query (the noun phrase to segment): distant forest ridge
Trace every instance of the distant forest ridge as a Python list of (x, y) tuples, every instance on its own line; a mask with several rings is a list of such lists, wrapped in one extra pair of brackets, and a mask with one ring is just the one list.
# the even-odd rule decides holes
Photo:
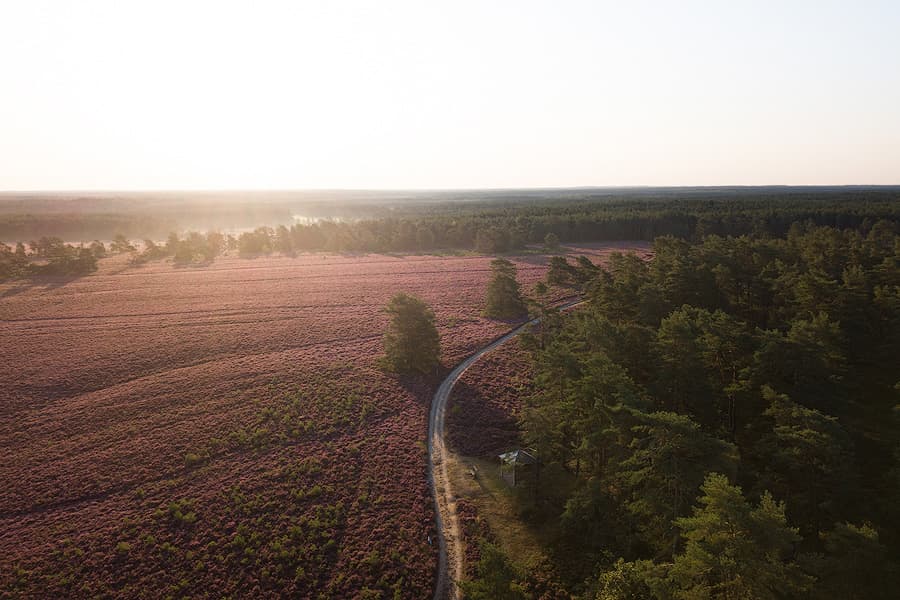
[(298, 237), (319, 240), (310, 250), (402, 250), (446, 248), (475, 248), (479, 232), (482, 238), (509, 236), (497, 244), (501, 250), (541, 241), (550, 232), (564, 242), (610, 239), (650, 240), (666, 233), (689, 239), (711, 233), (727, 235), (758, 233), (784, 235), (792, 222), (803, 221), (838, 227), (858, 227), (868, 220), (898, 221), (900, 210), (900, 186), (775, 186), (753, 187), (727, 186), (719, 187), (675, 187), (382, 191), (360, 190), (144, 192), (0, 192), (0, 241), (11, 243), (55, 236), (69, 242), (109, 240), (119, 233), (129, 238), (164, 239), (172, 232), (221, 230), (239, 232), (265, 226), (314, 227), (320, 232), (305, 231)]

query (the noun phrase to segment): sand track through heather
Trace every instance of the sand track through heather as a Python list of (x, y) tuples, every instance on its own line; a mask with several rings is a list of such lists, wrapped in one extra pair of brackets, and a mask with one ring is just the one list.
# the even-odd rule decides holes
[[(477, 351), (455, 367), (441, 383), (433, 398), (429, 416), (428, 439), (428, 473), (435, 504), (435, 516), (439, 550), (439, 561), (434, 596), (434, 600), (456, 600), (460, 597), (458, 586), (464, 575), (464, 554), (460, 540), (460, 528), (456, 508), (456, 500), (451, 487), (446, 461), (449, 451), (446, 446), (445, 431), (446, 406), (454, 386), (466, 370), (483, 356), (520, 334), (527, 328), (541, 321), (537, 318), (524, 323)], [(559, 307), (563, 311), (581, 304), (583, 300), (576, 300)]]

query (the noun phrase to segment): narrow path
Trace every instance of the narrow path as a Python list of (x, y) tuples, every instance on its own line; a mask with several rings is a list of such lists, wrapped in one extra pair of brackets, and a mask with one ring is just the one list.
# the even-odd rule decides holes
[[(530, 326), (541, 322), (539, 317), (521, 325), (479, 350), (459, 364), (441, 383), (433, 398), (430, 411), (428, 433), (428, 473), (435, 504), (435, 516), (439, 550), (438, 573), (433, 600), (455, 600), (459, 599), (458, 582), (463, 579), (464, 559), (459, 533), (460, 529), (456, 507), (456, 498), (452, 491), (447, 468), (446, 459), (449, 452), (446, 448), (444, 430), (446, 405), (453, 387), (465, 371), (485, 354), (505, 343)], [(581, 299), (559, 306), (561, 311), (583, 303)]]

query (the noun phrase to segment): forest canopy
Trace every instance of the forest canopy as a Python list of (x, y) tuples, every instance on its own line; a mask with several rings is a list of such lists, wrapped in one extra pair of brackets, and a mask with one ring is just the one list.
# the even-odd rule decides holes
[[(705, 235), (701, 241), (662, 235), (654, 241), (654, 260), (647, 262), (632, 254), (616, 254), (588, 285), (586, 306), (548, 322), (525, 342), (532, 356), (536, 392), (528, 399), (521, 423), (526, 442), (541, 456), (544, 484), (524, 497), (526, 518), (535, 523), (557, 522), (559, 534), (549, 548), (561, 586), (589, 598), (891, 598), (896, 590), (900, 549), (900, 422), (896, 357), (900, 347), (900, 239), (895, 221), (883, 220), (850, 229), (794, 222), (783, 237), (755, 234), (736, 236)], [(570, 481), (568, 486), (553, 487), (552, 481)]]
[(209, 193), (75, 198), (55, 203), (46, 198), (0, 199), (0, 240), (12, 243), (50, 235), (72, 242), (109, 239), (121, 232), (131, 239), (164, 239), (171, 231), (250, 230), (265, 226), (271, 243), (284, 227), (279, 249), (272, 243), (259, 245), (270, 252), (326, 251), (422, 251), (442, 249), (461, 249), (492, 253), (520, 249), (529, 244), (539, 245), (602, 240), (651, 240), (664, 235), (696, 240), (708, 235), (786, 235), (792, 223), (805, 222), (839, 228), (869, 228), (876, 220), (900, 221), (900, 187), (838, 187), (834, 188), (766, 187), (758, 188), (648, 188), (443, 192), (271, 193)]

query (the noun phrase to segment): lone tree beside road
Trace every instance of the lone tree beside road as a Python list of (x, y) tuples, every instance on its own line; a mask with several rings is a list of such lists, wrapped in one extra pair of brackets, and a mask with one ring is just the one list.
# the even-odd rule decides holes
[(513, 262), (499, 258), (491, 261), (492, 278), (488, 286), (485, 316), (502, 319), (519, 317), (526, 313), (526, 307), (521, 294), (520, 287), (516, 279), (516, 268)]
[(388, 331), (384, 337), (385, 354), (381, 362), (385, 368), (398, 372), (415, 372), (426, 373), (431, 371), (439, 364), (440, 350), (440, 342), (439, 335), (434, 323), (435, 318), (432, 310), (418, 297), (404, 293), (397, 293), (384, 309), (392, 318)]

